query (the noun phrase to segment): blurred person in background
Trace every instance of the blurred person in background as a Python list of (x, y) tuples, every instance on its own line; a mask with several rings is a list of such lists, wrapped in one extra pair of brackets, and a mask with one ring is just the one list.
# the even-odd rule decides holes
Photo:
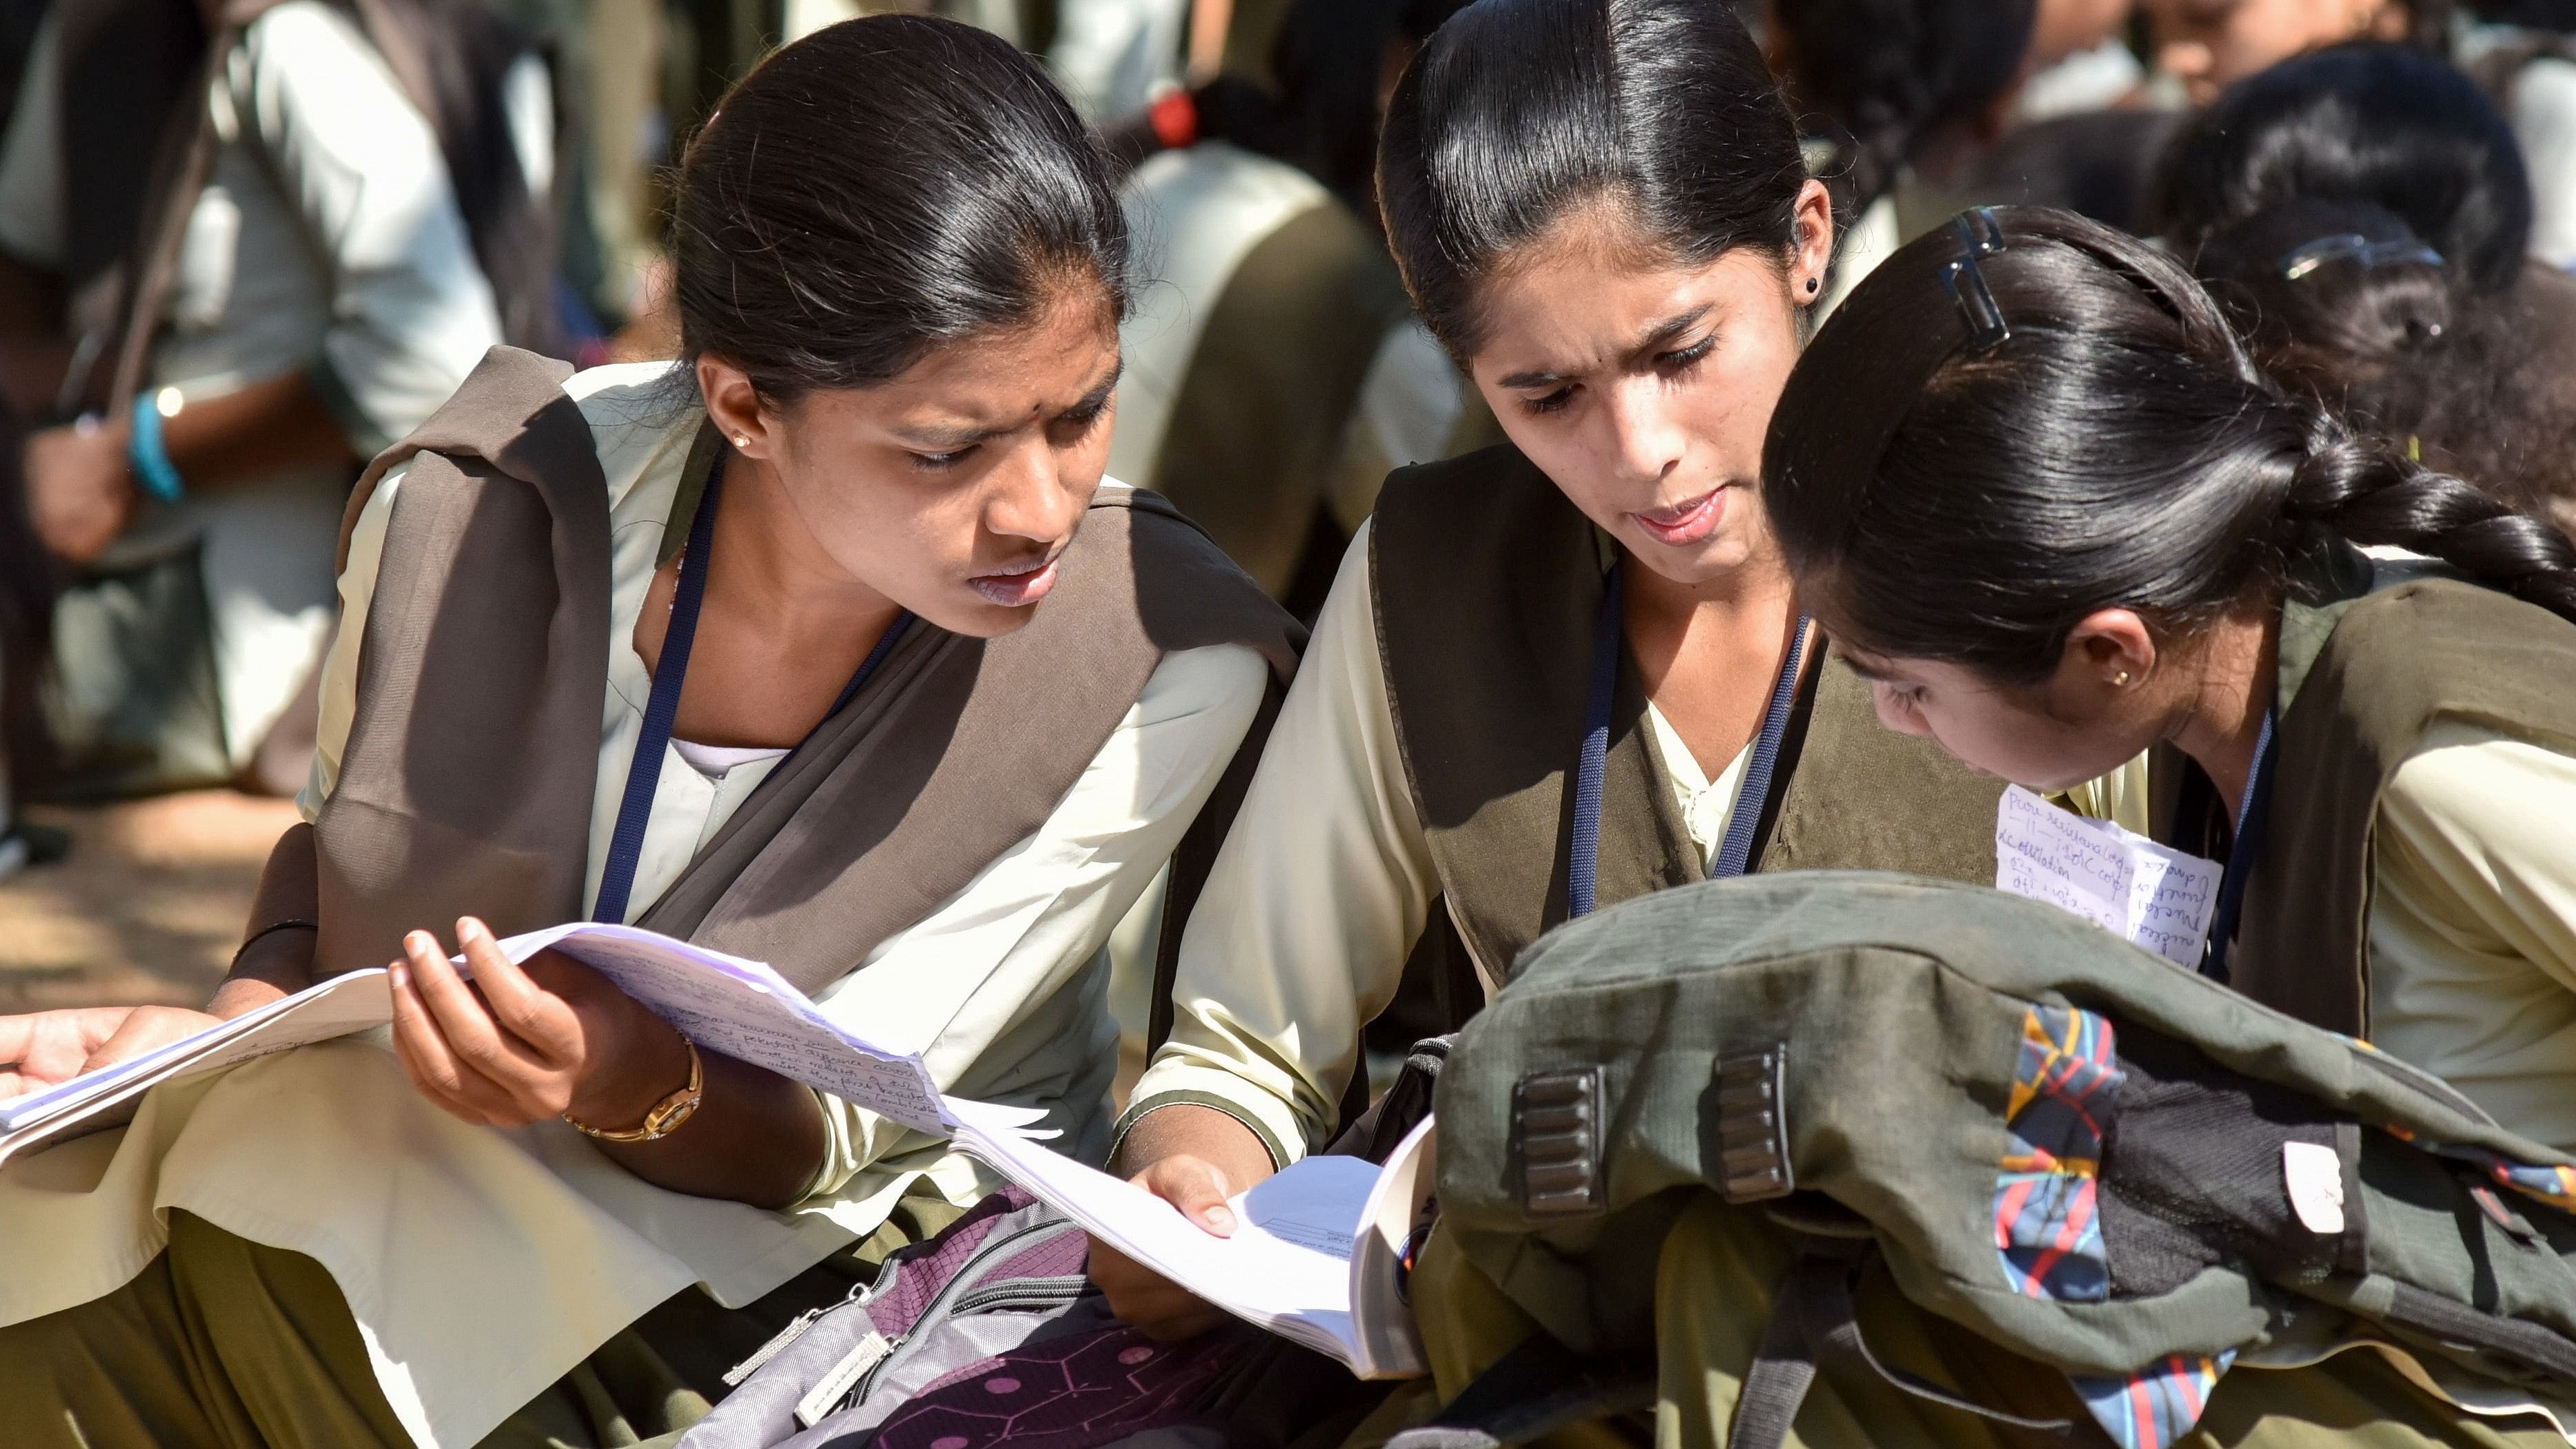
[(1146, 276), (1122, 336), (1126, 359), (1111, 473), (1169, 496), (1274, 595), (1311, 610), (1329, 581), (1332, 562), (1389, 467), (1446, 456), (1467, 407), (1454, 366), (1413, 318), (1378, 226), (1372, 170), (1379, 116), (1401, 66), (1460, 0), (1298, 0), (1280, 27), (1272, 56), (1277, 91), (1236, 75), (1167, 98), (1148, 119), (1162, 150), (1139, 163), (1123, 190)]
[(2487, 0), (2454, 26), (2453, 54), (2505, 112), (2520, 143), (2535, 189), (2535, 219), (2530, 245), (2533, 254), (2561, 269), (2576, 267), (2576, 37), (2576, 5), (2564, 0)]
[(2227, 86), (2302, 53), (2346, 41), (2366, 39), (2409, 42), (2439, 53), (2447, 47), (2453, 7), (2449, 0), (2143, 0), (2156, 67), (2183, 85), (2192, 104), (2208, 104)]
[(2294, 56), (2355, 39), (2399, 42), (2453, 58), (2472, 73), (2504, 109), (2531, 172), (2537, 219), (2529, 242), (2535, 253), (2561, 268), (2576, 264), (2576, 53), (2565, 32), (2576, 25), (2576, 10), (2556, 0), (2497, 0), (2460, 7), (2447, 0), (2145, 0), (2158, 70), (2181, 83), (2194, 104), (2209, 104), (2225, 87)]
[(473, 0), (55, 0), (36, 29), (0, 147), (0, 381), (18, 415), (44, 424), (24, 444), (24, 514), (1, 525), (30, 531), (55, 575), (45, 592), (51, 665), (20, 650), (7, 663), (13, 695), (43, 694), (57, 791), (101, 795), (235, 780), (280, 793), (300, 785), (311, 746), (311, 682), (332, 619), (334, 542), (356, 465), (424, 420), (496, 342), (555, 346), (551, 98), (546, 70), (515, 29)]
[(2015, 96), (2013, 119), (2024, 125), (2134, 103), (2146, 80), (2146, 70), (2128, 43), (2137, 0), (2039, 0), (2026, 64), (2031, 74)]
[(2032, 45), (2039, 8), (2035, 0), (1772, 0), (1765, 36), (1766, 55), (1804, 125), (1825, 127), (1808, 148), (1811, 168), (1828, 179), (1842, 233), (1824, 306), (1829, 311), (1870, 268), (1910, 238), (1950, 218), (1969, 200), (1959, 189), (1980, 148), (2002, 135)]
[(2534, 204), (2509, 124), (2472, 80), (2437, 59), (2403, 44), (2347, 44), (2289, 61), (2233, 86), (2184, 130), (2167, 161), (2161, 203), (2168, 238), (2249, 337), (2267, 371), (2371, 431), (2522, 510), (2576, 522), (2576, 298), (2576, 283), (2526, 256)]

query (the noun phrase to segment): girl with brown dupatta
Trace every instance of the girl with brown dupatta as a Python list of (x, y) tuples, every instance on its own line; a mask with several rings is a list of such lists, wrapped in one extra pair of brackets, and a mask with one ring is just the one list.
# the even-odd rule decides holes
[(699, 1048), (577, 963), (544, 954), (514, 969), (493, 938), (574, 918), (626, 921), (769, 962), (855, 1030), (921, 1054), (947, 1090), (1042, 1109), (1072, 1153), (1102, 1155), (1116, 1034), (1105, 1012), (1102, 944), (1207, 803), (1293, 661), (1294, 626), (1166, 504), (1103, 481), (1128, 242), (1105, 165), (1063, 98), (1009, 45), (949, 22), (886, 16), (830, 28), (773, 56), (732, 92), (685, 160), (675, 230), (686, 361), (566, 373), (533, 355), (498, 349), (441, 413), (363, 477), (343, 528), (342, 628), (325, 676), (320, 756), (298, 825), (270, 859), (245, 946), (208, 1012), (84, 1010), (0, 1020), (0, 1095), (125, 1057), (338, 971), (394, 961), (392, 1049), (352, 1040), (274, 1056), (154, 1094), (128, 1129), (60, 1145), (0, 1174), (0, 1436), (10, 1446), (600, 1445), (674, 1431), (704, 1411), (729, 1368), (802, 1308), (838, 1299), (885, 1248), (935, 1228), (988, 1188), (973, 1165), (852, 1105)]

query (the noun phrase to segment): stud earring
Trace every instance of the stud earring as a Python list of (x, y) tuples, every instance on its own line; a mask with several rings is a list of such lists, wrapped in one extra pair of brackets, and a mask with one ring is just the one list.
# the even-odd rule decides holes
[(2130, 671), (2124, 669), (2116, 673), (2113, 680), (2115, 687), (2125, 687), (2130, 683), (2132, 676)]
[(734, 443), (739, 448), (747, 448), (750, 440), (748, 435), (739, 433), (734, 436)]
[(1820, 279), (1811, 277), (1805, 283), (1805, 291), (1811, 297), (1815, 296), (1820, 289)]

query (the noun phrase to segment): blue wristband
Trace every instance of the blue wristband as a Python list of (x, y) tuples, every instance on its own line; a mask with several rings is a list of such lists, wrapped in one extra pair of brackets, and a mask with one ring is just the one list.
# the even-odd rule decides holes
[(146, 392), (134, 398), (128, 453), (130, 465), (148, 494), (165, 503), (178, 503), (185, 495), (182, 478), (168, 456), (163, 437), (163, 418), (154, 393)]

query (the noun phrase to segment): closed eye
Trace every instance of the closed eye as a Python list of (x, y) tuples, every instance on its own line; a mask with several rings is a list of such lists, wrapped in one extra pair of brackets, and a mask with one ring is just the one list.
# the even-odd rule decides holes
[(1713, 350), (1717, 340), (1714, 333), (1689, 347), (1661, 353), (1653, 360), (1658, 369), (1669, 374), (1684, 371), (1705, 359)]
[(910, 454), (914, 466), (918, 471), (937, 472), (952, 470), (977, 451), (977, 445), (947, 452), (935, 453), (914, 452)]
[(1523, 399), (1523, 406), (1530, 413), (1543, 415), (1560, 411), (1569, 404), (1575, 392), (1574, 385), (1568, 384), (1542, 396)]

